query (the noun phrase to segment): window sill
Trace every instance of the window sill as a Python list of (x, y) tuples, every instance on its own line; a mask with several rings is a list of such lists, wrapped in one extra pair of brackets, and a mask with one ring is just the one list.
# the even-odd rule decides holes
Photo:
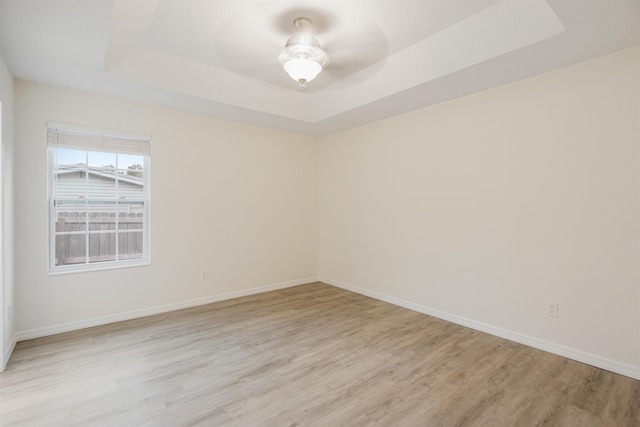
[(48, 272), (48, 276), (53, 276), (78, 273), (89, 273), (99, 271), (148, 266), (151, 265), (151, 261), (147, 259), (142, 260), (137, 260), (133, 262), (122, 261), (118, 262), (106, 262), (98, 264), (87, 264), (59, 267), (50, 268)]

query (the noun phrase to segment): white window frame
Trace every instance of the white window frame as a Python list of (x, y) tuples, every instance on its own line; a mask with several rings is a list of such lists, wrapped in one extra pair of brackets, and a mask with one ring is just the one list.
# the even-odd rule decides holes
[[(151, 264), (150, 249), (150, 147), (151, 139), (150, 135), (73, 125), (53, 122), (48, 122), (48, 129), (48, 169), (48, 211), (49, 222), (48, 235), (49, 239), (48, 252), (48, 271), (50, 275), (130, 267), (147, 265)], [(91, 232), (89, 225), (90, 218), (87, 214), (85, 230), (77, 233), (86, 235), (85, 262), (83, 263), (55, 266), (56, 250), (56, 201), (84, 201), (86, 207), (92, 202), (99, 202), (114, 203), (117, 212), (118, 204), (124, 202), (143, 203), (142, 247), (143, 251), (141, 258), (120, 260), (118, 250), (119, 240), (118, 236), (123, 232), (118, 229), (118, 215), (115, 216), (116, 228), (113, 232), (115, 235), (116, 261), (99, 261), (89, 262), (89, 236), (93, 234), (108, 234), (112, 232)], [(55, 193), (55, 150), (59, 147), (69, 148), (91, 152), (141, 155), (144, 159), (143, 170), (143, 179), (144, 193), (141, 198), (129, 198), (119, 197), (117, 193), (114, 198), (104, 197), (80, 197), (73, 199), (66, 197), (58, 197)]]

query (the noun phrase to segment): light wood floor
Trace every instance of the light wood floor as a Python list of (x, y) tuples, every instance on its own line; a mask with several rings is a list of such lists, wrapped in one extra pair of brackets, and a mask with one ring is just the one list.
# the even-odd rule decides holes
[(19, 343), (5, 373), (0, 375), (0, 426), (329, 426), (601, 426), (640, 426), (640, 382), (612, 373), (323, 284), (317, 283)]

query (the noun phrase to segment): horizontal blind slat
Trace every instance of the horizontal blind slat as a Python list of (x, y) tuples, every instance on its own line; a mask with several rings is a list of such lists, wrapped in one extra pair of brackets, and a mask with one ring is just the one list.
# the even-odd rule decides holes
[(127, 154), (150, 155), (150, 137), (142, 135), (134, 134), (129, 135), (121, 132), (111, 132), (107, 130), (92, 128), (80, 128), (71, 124), (67, 130), (61, 124), (49, 124), (48, 129), (48, 145), (60, 148), (78, 149), (92, 151), (106, 152)]

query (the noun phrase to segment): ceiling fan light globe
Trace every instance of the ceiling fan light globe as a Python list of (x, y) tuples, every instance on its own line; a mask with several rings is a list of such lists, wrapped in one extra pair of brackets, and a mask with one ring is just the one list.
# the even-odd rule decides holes
[(306, 58), (293, 58), (284, 63), (284, 69), (292, 79), (298, 82), (303, 83), (311, 81), (319, 74), (322, 69), (322, 65), (312, 59)]

